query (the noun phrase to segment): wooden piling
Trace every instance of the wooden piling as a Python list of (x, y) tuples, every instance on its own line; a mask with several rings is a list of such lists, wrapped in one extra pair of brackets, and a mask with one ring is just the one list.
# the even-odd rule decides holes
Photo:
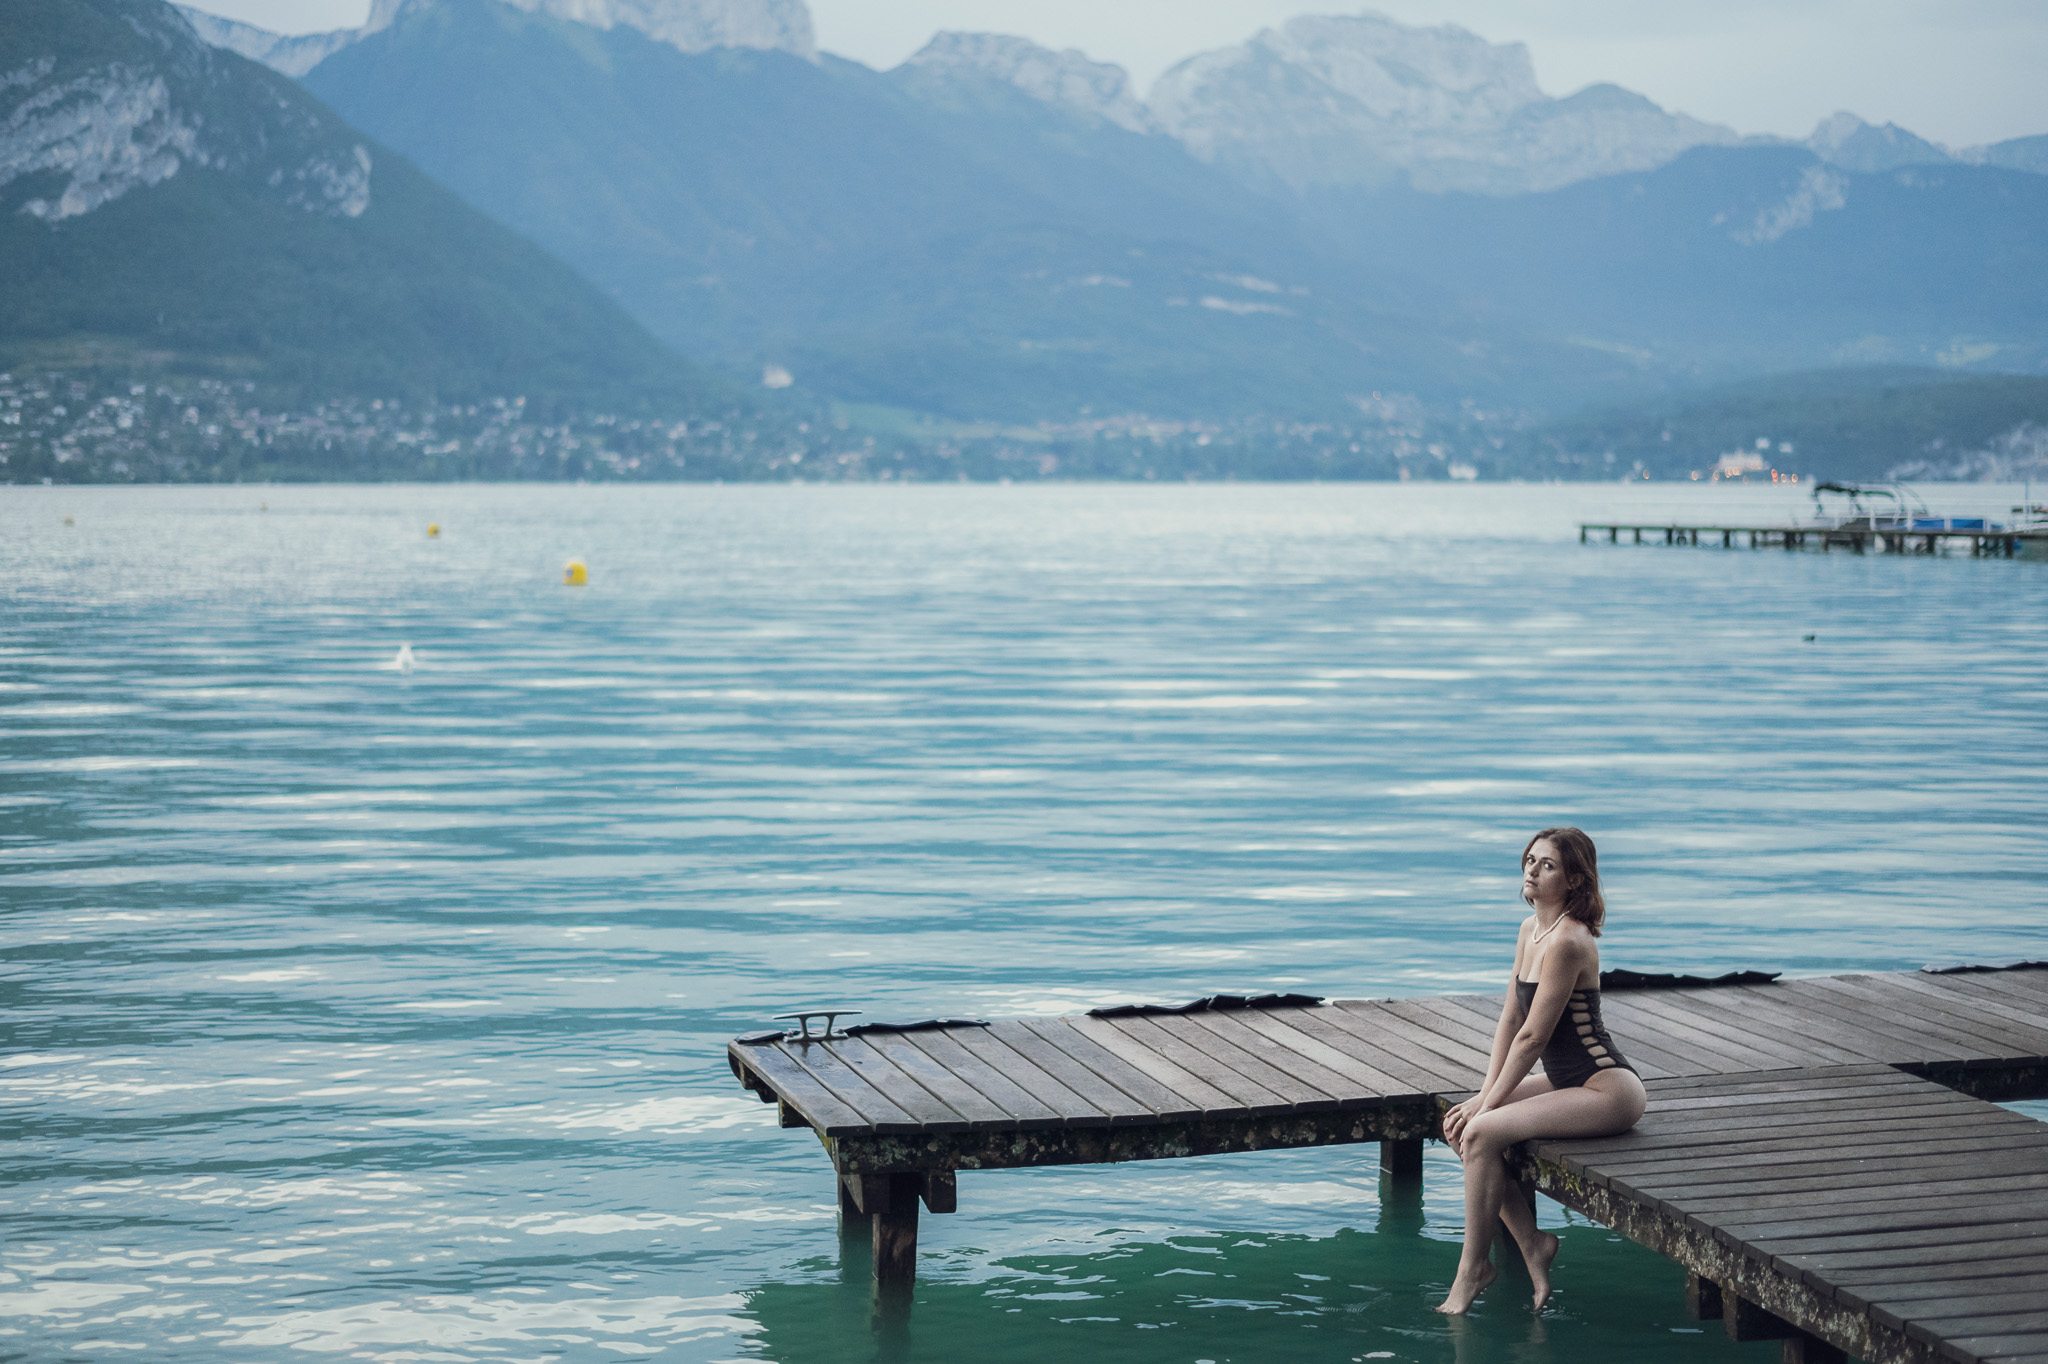
[(873, 1200), (868, 1209), (872, 1217), (873, 1276), (881, 1284), (909, 1284), (914, 1282), (920, 1197), (923, 1181), (920, 1175), (897, 1174), (869, 1178), (867, 1186), (886, 1189), (886, 1195)]
[(1396, 1184), (1420, 1186), (1423, 1178), (1424, 1139), (1417, 1137), (1380, 1141), (1380, 1168), (1382, 1175)]

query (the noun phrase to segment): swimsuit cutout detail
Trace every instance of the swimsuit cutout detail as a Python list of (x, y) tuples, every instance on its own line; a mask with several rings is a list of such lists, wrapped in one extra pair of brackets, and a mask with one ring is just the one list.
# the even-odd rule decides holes
[[(1575, 989), (1542, 1053), (1543, 1071), (1554, 1087), (1559, 1089), (1583, 1086), (1592, 1075), (1609, 1068), (1635, 1070), (1617, 1051), (1601, 1020), (1599, 990)], [(1537, 983), (1515, 978), (1518, 1000), (1526, 1019), (1537, 990)]]

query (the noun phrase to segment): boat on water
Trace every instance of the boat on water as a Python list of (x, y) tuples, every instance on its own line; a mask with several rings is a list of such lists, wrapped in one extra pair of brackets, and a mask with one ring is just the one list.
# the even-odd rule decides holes
[(1865, 486), (1823, 481), (1812, 489), (1815, 506), (1809, 527), (1816, 530), (1927, 533), (1960, 532), (1993, 532), (2014, 528), (1983, 516), (1948, 516), (1935, 514), (1919, 494), (1904, 484)]

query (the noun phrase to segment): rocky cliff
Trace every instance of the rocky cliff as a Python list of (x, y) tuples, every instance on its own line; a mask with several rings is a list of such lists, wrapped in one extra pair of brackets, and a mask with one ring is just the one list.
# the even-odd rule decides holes
[[(502, 0), (529, 13), (543, 14), (600, 29), (631, 28), (689, 54), (723, 47), (781, 51), (815, 61), (816, 49), (810, 13), (804, 0)], [(207, 43), (226, 48), (295, 78), (307, 74), (325, 58), (389, 27), (404, 10), (433, 0), (375, 0), (366, 23), (359, 28), (290, 36), (180, 6), (186, 18)]]
[(904, 65), (925, 75), (992, 79), (1010, 85), (1042, 102), (1092, 120), (1108, 123), (1136, 132), (1154, 132), (1154, 120), (1132, 89), (1129, 75), (1121, 66), (1093, 61), (1076, 49), (1055, 52), (1020, 37), (982, 33), (940, 32)]
[(1522, 44), (1493, 44), (1453, 24), (1421, 29), (1368, 13), (1360, 16), (1298, 18), (1238, 46), (1191, 57), (1162, 76), (1149, 97), (1153, 117), (1197, 155), (1253, 177), (1301, 189), (1321, 185), (1371, 185), (1406, 177), (1417, 189), (1505, 194), (1545, 190), (1595, 176), (1654, 168), (1693, 146), (1738, 141), (1733, 130), (1664, 111), (1649, 100), (1609, 85), (1594, 86), (1562, 100), (1546, 96), (1538, 86), (1529, 52)]
[[(190, 165), (228, 172), (294, 208), (318, 214), (357, 218), (371, 204), (373, 159), (362, 138), (277, 77), (247, 68), (238, 59), (201, 42), (187, 23), (166, 5), (139, 4), (52, 10), (40, 6), (18, 12), (20, 65), (0, 74), (0, 206), (52, 223), (90, 213), (136, 189), (159, 185)], [(251, 109), (241, 87), (257, 84), (259, 107)], [(77, 30), (97, 31), (100, 41), (79, 42)]]

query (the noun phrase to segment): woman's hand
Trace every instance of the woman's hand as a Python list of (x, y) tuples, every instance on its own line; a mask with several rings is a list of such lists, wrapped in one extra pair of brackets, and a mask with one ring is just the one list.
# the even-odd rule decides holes
[(1483, 1111), (1480, 1095), (1475, 1095), (1447, 1110), (1442, 1121), (1442, 1129), (1445, 1141), (1456, 1153), (1462, 1156), (1462, 1139), (1464, 1131), (1471, 1121)]

